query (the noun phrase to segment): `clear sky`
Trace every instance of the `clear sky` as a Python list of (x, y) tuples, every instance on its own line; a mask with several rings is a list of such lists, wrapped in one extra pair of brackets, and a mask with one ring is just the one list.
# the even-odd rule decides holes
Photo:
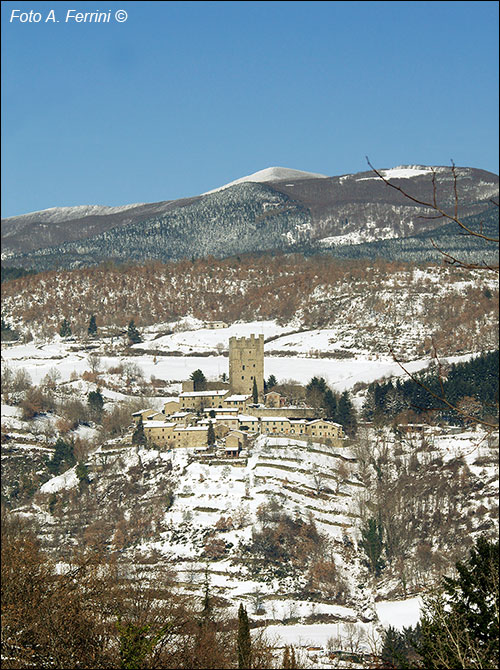
[[(498, 173), (498, 2), (489, 2), (41, 2), (8, 2), (2, 2), (2, 216), (10, 216), (50, 207), (89, 204), (113, 205), (174, 199), (200, 193), (272, 165), (334, 175), (367, 170), (366, 155), (376, 167), (385, 168), (403, 164), (456, 165), (480, 168)], [(76, 12), (110, 12), (110, 22), (76, 22)], [(118, 22), (114, 13), (121, 8), (127, 12), (127, 21)], [(29, 21), (29, 10), (42, 14), (40, 22)]]

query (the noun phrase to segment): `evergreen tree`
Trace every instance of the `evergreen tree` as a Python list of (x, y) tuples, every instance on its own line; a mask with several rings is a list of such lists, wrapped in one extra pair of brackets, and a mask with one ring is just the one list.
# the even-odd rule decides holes
[(64, 464), (69, 468), (73, 466), (76, 461), (73, 450), (73, 444), (66, 442), (61, 438), (58, 438), (55, 445), (54, 453), (51, 459), (47, 461), (47, 466), (49, 470), (54, 476), (62, 473)]
[(277, 386), (277, 381), (275, 376), (274, 375), (270, 375), (267, 381), (266, 380), (264, 386), (266, 391), (270, 391), (271, 390), (276, 386)]
[(132, 436), (132, 444), (137, 445), (142, 445), (142, 446), (146, 445), (147, 440), (146, 439), (142, 418), (141, 416), (134, 432)]
[(90, 480), (88, 472), (88, 467), (82, 462), (78, 462), (77, 467), (76, 465), (75, 473), (79, 481), (79, 488), (81, 492), (89, 483), (90, 485)]
[(326, 414), (326, 418), (336, 422), (338, 422), (337, 399), (334, 393), (329, 388), (324, 395), (324, 403)]
[(390, 626), (384, 632), (381, 656), (383, 667), (396, 668), (403, 670), (414, 668), (421, 668), (421, 657), (418, 651), (421, 637), (421, 628), (419, 623), (414, 627), (405, 627), (400, 631)]
[(384, 562), (381, 557), (384, 545), (383, 540), (383, 530), (381, 522), (374, 518), (370, 518), (361, 530), (362, 539), (360, 543), (367, 556), (367, 564), (371, 572), (378, 576), (384, 566)]
[(489, 542), (485, 537), (480, 537), (472, 549), (468, 561), (455, 563), (458, 575), (456, 578), (445, 577), (440, 591), (424, 600), (424, 613), (421, 620), (422, 634), (422, 642), (419, 650), (423, 658), (425, 668), (432, 670), (439, 668), (498, 668), (499, 644), (499, 611), (498, 607), (499, 587), (499, 542)]
[(139, 625), (129, 622), (122, 625), (120, 617), (117, 626), (120, 642), (120, 668), (123, 670), (135, 670), (142, 667), (142, 663), (154, 644), (148, 636), (150, 629), (150, 625)]
[(89, 392), (88, 397), (88, 404), (92, 414), (98, 422), (102, 415), (103, 410), (104, 400), (99, 388), (95, 391)]
[(213, 424), (211, 420), (209, 424), (208, 423), (207, 442), (208, 446), (213, 446), (215, 443), (215, 434)]
[(348, 391), (344, 391), (340, 397), (337, 406), (337, 420), (344, 428), (347, 435), (352, 436), (356, 433), (357, 425), (355, 410), (350, 399)]
[(64, 338), (68, 337), (72, 335), (72, 332), (71, 327), (69, 321), (65, 318), (64, 318), (61, 324), (59, 332), (60, 336)]
[(256, 380), (254, 377), (253, 381), (252, 398), (252, 400), (254, 404), (258, 404), (259, 400)]
[(201, 391), (205, 390), (206, 382), (206, 378), (204, 374), (201, 369), (196, 369), (190, 376), (190, 380), (194, 382), (194, 391)]
[(239, 670), (247, 669), (251, 668), (251, 640), (248, 616), (245, 608), (240, 604), (238, 615), (238, 633), (237, 640), (238, 662), (238, 666)]
[(97, 334), (97, 330), (96, 319), (95, 315), (92, 315), (89, 322), (88, 329), (88, 335), (93, 337)]
[(133, 318), (129, 323), (127, 330), (127, 334), (128, 340), (130, 344), (134, 344), (142, 342), (142, 338), (137, 328), (136, 327)]

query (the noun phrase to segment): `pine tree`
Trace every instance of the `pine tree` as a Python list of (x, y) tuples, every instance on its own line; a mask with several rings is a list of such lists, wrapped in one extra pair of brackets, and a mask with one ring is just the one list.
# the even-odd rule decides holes
[(88, 404), (92, 414), (98, 422), (101, 418), (103, 410), (104, 400), (99, 388), (95, 391), (89, 392), (88, 397)]
[(324, 395), (324, 402), (326, 413), (326, 417), (331, 420), (336, 422), (338, 421), (337, 410), (337, 399), (334, 393), (329, 388)]
[(141, 416), (138, 423), (136, 428), (132, 436), (132, 444), (137, 445), (146, 445), (147, 440), (146, 439), (142, 418)]
[(56, 475), (61, 473), (63, 464), (66, 464), (67, 468), (72, 467), (76, 461), (72, 444), (64, 441), (62, 438), (58, 438), (55, 445), (54, 453), (51, 459), (47, 461), (47, 467), (52, 474)]
[(136, 327), (133, 318), (129, 323), (127, 330), (127, 336), (130, 344), (134, 344), (142, 342), (142, 338), (137, 328)]
[(89, 322), (88, 329), (88, 335), (93, 337), (97, 334), (97, 330), (96, 319), (95, 315), (92, 315)]
[(65, 318), (64, 318), (61, 324), (59, 332), (60, 336), (64, 338), (68, 337), (72, 335), (72, 332), (71, 327), (69, 321)]
[(422, 642), (418, 650), (422, 654), (425, 668), (432, 670), (439, 668), (497, 668), (499, 651), (499, 624), (498, 605), (499, 583), (499, 542), (489, 542), (485, 537), (480, 537), (472, 549), (468, 560), (456, 563), (457, 578), (444, 578), (441, 591), (434, 595), (424, 599), (424, 613), (421, 620)]
[(265, 391), (269, 391), (277, 385), (277, 381), (275, 376), (274, 375), (270, 375), (268, 379), (265, 383)]
[(204, 374), (201, 369), (199, 369), (194, 371), (190, 376), (190, 380), (194, 382), (194, 391), (201, 391), (205, 390), (206, 378)]
[(88, 467), (82, 462), (78, 462), (78, 463), (75, 469), (75, 473), (79, 481), (79, 488), (81, 492), (89, 483), (90, 485), (90, 480), (88, 472)]
[(356, 415), (355, 410), (349, 397), (349, 393), (345, 390), (340, 397), (337, 406), (337, 420), (344, 428), (347, 435), (352, 436), (355, 434), (357, 427)]
[(239, 670), (247, 669), (251, 668), (251, 643), (249, 623), (248, 616), (245, 608), (240, 604), (238, 615), (238, 623), (239, 621), (238, 630), (237, 644), (238, 656), (238, 666)]

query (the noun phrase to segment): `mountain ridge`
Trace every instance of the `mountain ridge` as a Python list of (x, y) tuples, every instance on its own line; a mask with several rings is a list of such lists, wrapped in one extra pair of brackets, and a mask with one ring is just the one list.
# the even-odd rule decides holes
[[(241, 253), (267, 251), (324, 250), (330, 237), (336, 245), (408, 237), (437, 227), (442, 223), (428, 219), (433, 211), (410, 200), (394, 189), (390, 189), (373, 171), (330, 177), (283, 168), (268, 168), (203, 194), (184, 199), (107, 208), (100, 206), (79, 206), (68, 210), (55, 208), (2, 220), (3, 261), (8, 265), (46, 269), (80, 267), (108, 260), (177, 260), (181, 258), (212, 255), (220, 257)], [(472, 168), (452, 168), (414, 165), (381, 170), (383, 174), (422, 201), (432, 202), (434, 195), (433, 179), (440, 205), (453, 211), (457, 192), (459, 217), (477, 215), (489, 207), (490, 199), (498, 194), (498, 176)]]

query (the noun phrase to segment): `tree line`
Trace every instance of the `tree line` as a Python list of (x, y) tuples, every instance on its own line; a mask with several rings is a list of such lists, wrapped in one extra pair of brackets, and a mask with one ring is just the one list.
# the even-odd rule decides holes
[(481, 418), (498, 422), (498, 378), (499, 352), (497, 350), (476, 356), (472, 360), (461, 363), (445, 364), (441, 370), (423, 371), (411, 379), (372, 383), (368, 388), (366, 397), (361, 413), (365, 419), (377, 423), (390, 423), (409, 409), (417, 417), (427, 417), (463, 426)]

